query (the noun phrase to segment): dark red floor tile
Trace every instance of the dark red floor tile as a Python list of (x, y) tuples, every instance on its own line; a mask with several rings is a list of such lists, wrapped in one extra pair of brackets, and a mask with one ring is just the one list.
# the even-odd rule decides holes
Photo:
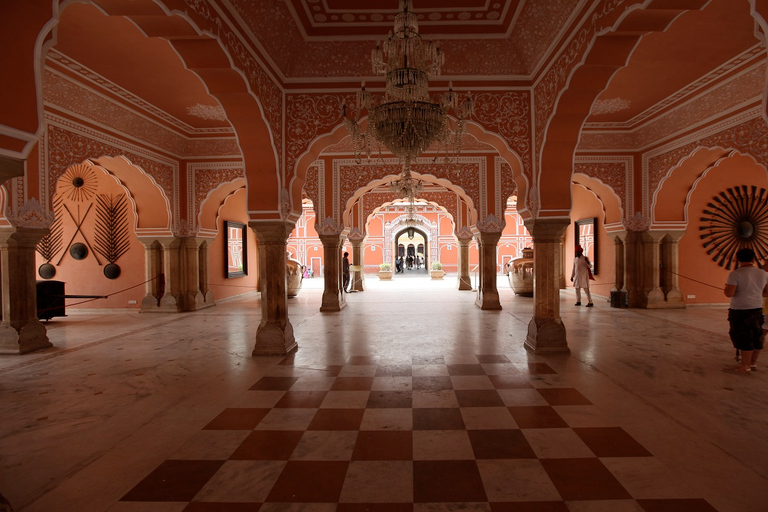
[(542, 465), (564, 501), (589, 500), (631, 499), (630, 495), (607, 468), (603, 465), (598, 458), (580, 458), (576, 459), (539, 459)]
[(326, 377), (335, 377), (339, 375), (343, 369), (343, 365), (312, 365), (304, 367), (315, 371), (313, 372), (318, 372), (319, 376)]
[(338, 503), (348, 466), (348, 461), (289, 461), (271, 490), (267, 498), (266, 502), (284, 502), (289, 503), (293, 502), (308, 503)]
[(344, 503), (337, 506), (336, 512), (413, 512), (413, 503)]
[(373, 382), (373, 377), (337, 377), (334, 382), (331, 388), (331, 391), (368, 391), (371, 389)]
[(277, 408), (319, 408), (328, 393), (326, 391), (287, 391), (274, 407)]
[(289, 390), (298, 379), (298, 377), (263, 377), (253, 385), (249, 390)]
[(359, 431), (355, 447), (352, 456), (352, 460), (386, 461), (405, 460), (413, 460), (413, 435), (412, 431)]
[(537, 388), (537, 390), (550, 405), (592, 405), (592, 403), (578, 391), (574, 388)]
[(402, 364), (384, 365), (380, 364), (376, 370), (375, 376), (378, 377), (390, 376), (391, 377), (407, 376), (408, 377), (412, 375), (412, 369), (411, 365)]
[(567, 428), (568, 424), (563, 420), (551, 406), (515, 406), (507, 408), (515, 420), (519, 428), (523, 429), (546, 428)]
[(448, 372), (450, 376), (463, 376), (486, 375), (485, 371), (480, 364), (448, 364), (447, 366)]
[(323, 430), (327, 431), (332, 430), (359, 430), (365, 410), (363, 409), (319, 409), (310, 423), (307, 430)]
[(414, 502), (419, 503), (442, 502), (486, 502), (487, 498), (476, 462), (469, 460), (459, 461), (414, 461)]
[(288, 460), (302, 436), (304, 431), (274, 431), (258, 430), (250, 433), (229, 458), (233, 460)]
[(453, 390), (453, 384), (449, 376), (416, 376), (412, 378), (412, 389), (422, 391), (427, 390), (431, 391), (448, 390)]
[(191, 502), (184, 508), (182, 512), (258, 512), (261, 507), (261, 503), (227, 503), (205, 502)]
[(653, 455), (624, 430), (618, 427), (585, 427), (583, 428), (573, 428), (573, 430), (598, 457), (639, 457), (649, 456)]
[(411, 391), (371, 391), (366, 407), (369, 408), (408, 408), (412, 407), (412, 395)]
[(351, 356), (346, 360), (347, 364), (354, 365), (374, 365), (378, 364), (379, 356)]
[(445, 361), (444, 356), (412, 356), (412, 365), (444, 365)]
[(642, 507), (645, 512), (716, 512), (716, 509), (704, 499), (637, 499), (637, 503)]
[(546, 363), (528, 363), (528, 374), (557, 374), (557, 372), (553, 369)]
[(505, 355), (491, 354), (477, 354), (476, 357), (479, 363), (484, 364), (507, 363), (512, 362)]
[(219, 469), (225, 461), (203, 460), (167, 460), (162, 463), (123, 497), (121, 501), (152, 501), (156, 502), (175, 501), (190, 501)]
[(415, 408), (413, 411), (413, 430), (465, 430), (465, 425), (459, 408)]
[(531, 388), (532, 386), (527, 376), (521, 374), (517, 375), (489, 375), (489, 379), (496, 389), (510, 389)]
[(496, 391), (492, 389), (484, 390), (456, 390), (455, 393), (458, 403), (460, 407), (504, 407), (504, 403), (502, 399)]
[(519, 502), (497, 503), (490, 503), (491, 512), (569, 512), (567, 505), (561, 501), (554, 502)]
[(471, 430), (467, 432), (475, 455), (476, 459), (511, 459), (536, 458), (535, 453), (520, 430), (508, 429), (502, 430)]
[(247, 408), (228, 408), (223, 411), (213, 420), (204, 427), (204, 430), (253, 430), (271, 409)]

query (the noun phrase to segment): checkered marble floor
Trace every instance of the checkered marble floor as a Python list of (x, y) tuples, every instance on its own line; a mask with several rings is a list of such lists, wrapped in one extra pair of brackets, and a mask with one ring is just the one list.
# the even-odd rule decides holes
[(647, 511), (703, 512), (716, 510), (704, 498), (688, 492), (680, 478), (622, 428), (610, 422), (579, 388), (558, 386), (557, 372), (546, 363), (513, 362), (505, 354), (403, 356), (396, 359), (354, 355), (337, 364), (300, 355), (288, 356), (257, 380), (234, 406), (224, 408), (187, 443), (129, 490), (109, 512), (270, 512), (274, 511), (353, 512), (440, 512), (455, 511), (526, 512)]

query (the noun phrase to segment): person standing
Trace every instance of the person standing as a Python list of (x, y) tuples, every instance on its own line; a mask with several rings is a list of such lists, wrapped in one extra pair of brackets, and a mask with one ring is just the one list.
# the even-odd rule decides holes
[(348, 252), (344, 252), (342, 266), (342, 271), (343, 279), (342, 288), (344, 292), (347, 292), (347, 288), (350, 282), (350, 263), (348, 258), (349, 254)]
[(583, 248), (578, 244), (575, 249), (575, 254), (571, 278), (570, 279), (575, 289), (576, 295), (576, 306), (581, 306), (581, 288), (586, 292), (588, 303), (585, 307), (593, 307), (589, 286), (590, 275), (591, 271), (591, 264), (589, 260), (583, 253)]
[(725, 296), (730, 298), (730, 306), (728, 314), (728, 320), (730, 325), (729, 334), (734, 347), (741, 352), (741, 360), (736, 368), (724, 368), (724, 372), (742, 375), (750, 375), (752, 371), (757, 369), (756, 363), (763, 346), (762, 328), (763, 324), (763, 297), (768, 296), (768, 273), (755, 264), (755, 252), (747, 247), (736, 251), (738, 267), (728, 275), (724, 291)]

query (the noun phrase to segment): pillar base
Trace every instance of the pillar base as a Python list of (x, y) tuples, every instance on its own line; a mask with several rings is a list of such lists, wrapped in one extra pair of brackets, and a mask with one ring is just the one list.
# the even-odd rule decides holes
[(527, 337), (524, 345), (527, 351), (537, 354), (568, 353), (571, 351), (567, 344), (565, 328), (560, 318), (540, 318), (534, 317), (529, 324)]
[(293, 328), (291, 323), (287, 321), (284, 326), (270, 322), (261, 322), (256, 335), (256, 343), (252, 353), (253, 356), (263, 356), (286, 355), (298, 349), (298, 345), (294, 337)]
[(495, 290), (491, 291), (481, 290), (475, 303), (481, 310), (501, 310), (502, 308), (499, 298), (499, 293)]
[(48, 340), (45, 327), (38, 321), (34, 321), (29, 323), (18, 332), (14, 328), (9, 325), (0, 325), (0, 354), (10, 354), (19, 355), (35, 351), (53, 347), (53, 344)]
[(458, 281), (458, 290), (472, 290), (471, 278), (468, 276), (459, 276)]
[(342, 293), (337, 293), (325, 291), (322, 297), (322, 301), (320, 309), (320, 312), (338, 312), (345, 308), (347, 305), (346, 301)]

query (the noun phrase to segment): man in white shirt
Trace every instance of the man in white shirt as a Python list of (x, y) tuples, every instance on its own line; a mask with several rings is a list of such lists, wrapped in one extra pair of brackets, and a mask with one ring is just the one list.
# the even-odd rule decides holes
[(762, 332), (763, 317), (762, 306), (762, 297), (768, 296), (768, 274), (755, 264), (755, 254), (752, 249), (744, 248), (736, 252), (738, 267), (728, 275), (724, 291), (725, 295), (731, 299), (728, 317), (730, 325), (729, 335), (735, 348), (740, 350), (742, 358), (738, 367), (724, 369), (725, 372), (743, 375), (749, 375), (757, 368), (756, 364), (759, 354), (763, 347)]

